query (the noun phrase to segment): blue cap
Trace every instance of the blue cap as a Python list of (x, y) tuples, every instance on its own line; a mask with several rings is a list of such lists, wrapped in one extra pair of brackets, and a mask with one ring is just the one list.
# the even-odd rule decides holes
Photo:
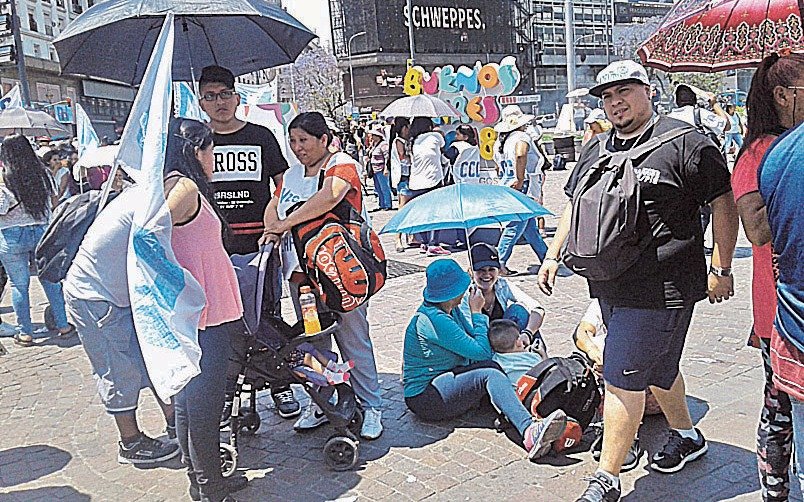
[(456, 298), (466, 292), (471, 282), (469, 275), (463, 270), (457, 262), (452, 259), (440, 259), (431, 263), (426, 270), (426, 286), (423, 293), (423, 297), (427, 302), (436, 303), (445, 302)]

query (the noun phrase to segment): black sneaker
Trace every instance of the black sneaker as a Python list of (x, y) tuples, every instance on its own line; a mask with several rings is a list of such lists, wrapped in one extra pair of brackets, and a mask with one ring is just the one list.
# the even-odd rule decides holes
[(589, 484), (586, 490), (575, 502), (615, 502), (619, 501), (621, 495), (621, 491), (618, 487), (614, 487), (610, 480), (604, 474), (597, 473), (592, 477), (584, 479), (589, 480)]
[(668, 441), (662, 450), (654, 455), (650, 467), (654, 470), (664, 473), (674, 473), (680, 471), (686, 464), (699, 458), (707, 452), (708, 446), (700, 430), (694, 428), (699, 437), (695, 440), (683, 437), (675, 430), (670, 430)]
[[(249, 481), (244, 474), (238, 473), (224, 479), (223, 482), (225, 486), (225, 490), (224, 491), (227, 495), (245, 489), (248, 485)], [(189, 488), (189, 495), (191, 499), (196, 502), (201, 500), (201, 496), (199, 486), (192, 482)]]
[(632, 444), (625, 458), (620, 472), (627, 472), (635, 469), (638, 465), (642, 455), (643, 451), (640, 446), (639, 440), (637, 437)]
[(283, 418), (289, 419), (298, 416), (301, 412), (301, 408), (292, 391), (289, 387), (286, 387), (278, 390), (272, 393), (272, 397), (279, 415)]
[(122, 464), (133, 464), (140, 465), (158, 463), (174, 458), (179, 454), (179, 448), (178, 444), (173, 444), (154, 439), (142, 434), (139, 440), (127, 445), (120, 441), (119, 446), (118, 462)]
[(178, 445), (177, 431), (175, 425), (171, 425), (167, 424), (165, 433), (167, 438), (165, 442)]

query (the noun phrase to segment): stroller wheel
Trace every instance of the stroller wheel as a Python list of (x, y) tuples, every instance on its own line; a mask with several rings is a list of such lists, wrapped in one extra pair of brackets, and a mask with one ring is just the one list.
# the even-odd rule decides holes
[(357, 408), (348, 426), (349, 430), (356, 435), (359, 435), (362, 427), (364, 417), (361, 409)]
[(358, 463), (358, 443), (355, 441), (345, 436), (336, 436), (329, 439), (324, 447), (325, 460), (328, 466), (335, 471), (346, 471), (351, 469)]
[(56, 329), (56, 325), (54, 316), (51, 308), (48, 304), (44, 312), (44, 321), (47, 329), (52, 331)]
[(237, 450), (228, 443), (220, 443), (221, 469), (221, 473), (223, 477), (228, 477), (235, 473), (237, 468), (238, 454)]
[(246, 432), (253, 434), (258, 430), (261, 424), (261, 420), (259, 415), (255, 413), (248, 412), (243, 415), (240, 420), (240, 429)]

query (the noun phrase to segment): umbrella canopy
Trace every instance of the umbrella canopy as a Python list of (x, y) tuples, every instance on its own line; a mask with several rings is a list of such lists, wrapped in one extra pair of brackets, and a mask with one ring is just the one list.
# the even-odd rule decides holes
[(802, 26), (802, 3), (798, 0), (681, 0), (670, 11), (657, 32), (650, 37), (638, 50), (638, 54), (645, 65), (668, 71), (686, 71), (713, 72), (754, 66), (766, 56), (786, 48), (796, 52), (804, 51), (804, 34)]
[(523, 221), (535, 217), (553, 214), (527, 196), (509, 187), (486, 184), (468, 184), (460, 183), (438, 189), (410, 201), (387, 223), (380, 233), (414, 233), (435, 230), (469, 228), (486, 225), (500, 224), (515, 221)]
[(12, 134), (20, 134), (28, 136), (46, 136), (52, 138), (60, 138), (69, 136), (70, 132), (61, 124), (55, 120), (52, 116), (45, 112), (15, 107), (0, 111), (0, 136), (4, 136)]
[(428, 117), (432, 118), (441, 117), (459, 117), (460, 115), (450, 104), (436, 97), (428, 95), (420, 94), (421, 95), (403, 97), (396, 100), (389, 104), (379, 115), (382, 117)]
[(198, 78), (203, 67), (210, 65), (219, 65), (227, 68), (237, 75), (293, 62), (316, 35), (285, 11), (265, 0), (220, 0), (212, 3), (195, 0), (107, 0), (94, 5), (69, 25), (54, 42), (63, 73), (94, 76), (136, 85), (141, 81), (167, 11), (175, 13), (176, 40), (173, 63), (173, 79), (179, 81), (191, 81)]
[(578, 88), (566, 94), (567, 99), (568, 98), (578, 98), (586, 96), (590, 93), (588, 88)]

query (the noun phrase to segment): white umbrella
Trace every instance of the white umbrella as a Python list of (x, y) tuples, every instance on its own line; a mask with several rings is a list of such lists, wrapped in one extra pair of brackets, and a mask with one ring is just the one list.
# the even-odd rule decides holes
[(578, 88), (566, 94), (567, 99), (568, 98), (578, 98), (583, 97), (589, 94), (589, 89), (587, 88)]
[(112, 166), (118, 153), (120, 145), (109, 145), (95, 148), (90, 148), (85, 153), (73, 166), (73, 175), (77, 180), (79, 177), (80, 169), (101, 166)]
[(12, 134), (21, 134), (27, 136), (66, 137), (71, 134), (63, 125), (58, 122), (50, 115), (45, 112), (16, 107), (6, 109), (0, 112), (0, 136), (6, 136)]
[(436, 97), (422, 94), (420, 95), (403, 97), (396, 100), (387, 106), (379, 115), (382, 117), (428, 117), (432, 118), (441, 117), (460, 117), (459, 112), (446, 102)]

